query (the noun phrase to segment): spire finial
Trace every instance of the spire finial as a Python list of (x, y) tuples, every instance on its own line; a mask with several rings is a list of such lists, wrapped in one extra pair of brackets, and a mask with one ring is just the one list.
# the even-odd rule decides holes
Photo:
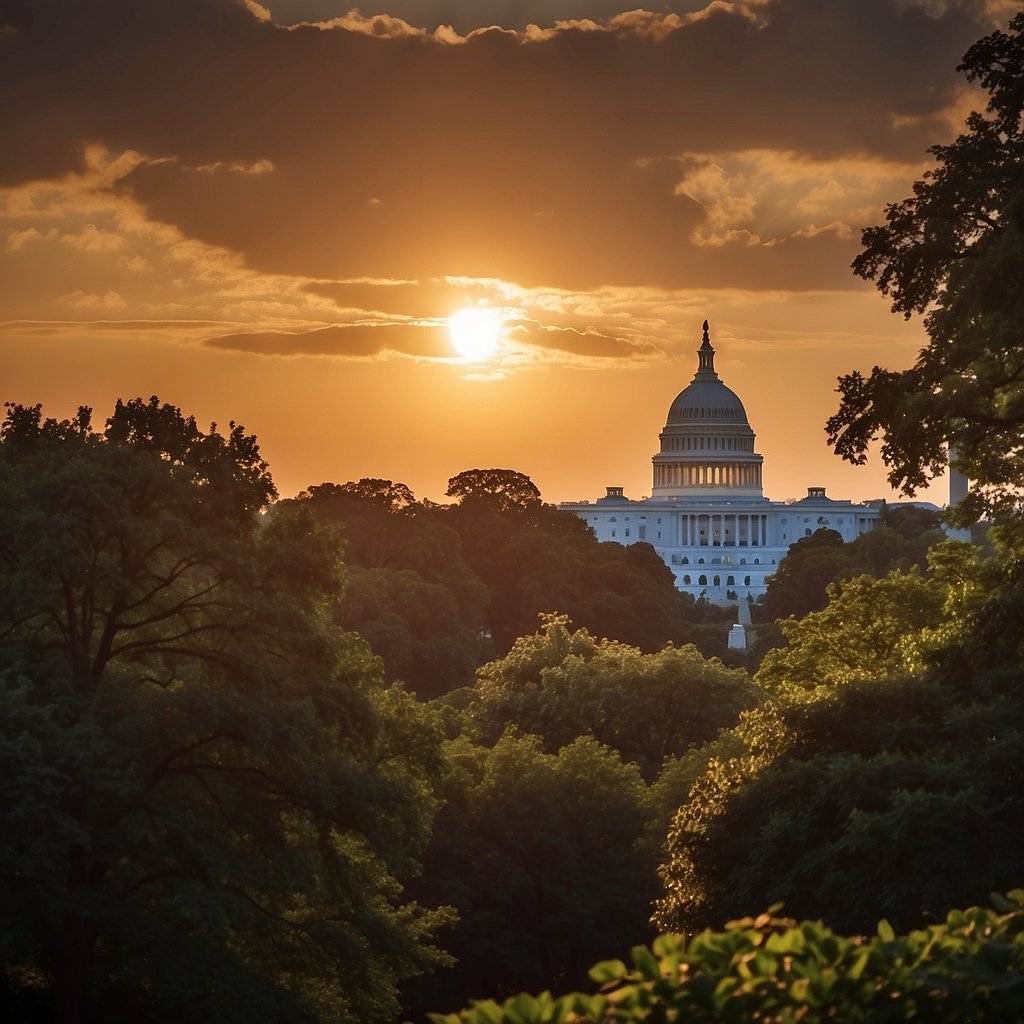
[(702, 344), (698, 352), (698, 373), (704, 372), (711, 375), (714, 379), (718, 379), (714, 371), (714, 350), (710, 342), (708, 321), (704, 319), (703, 326), (703, 335)]

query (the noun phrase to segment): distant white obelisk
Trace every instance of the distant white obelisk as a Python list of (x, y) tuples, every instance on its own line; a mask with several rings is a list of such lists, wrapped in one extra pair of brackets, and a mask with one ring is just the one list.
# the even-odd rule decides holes
[[(957, 458), (957, 452), (954, 446), (950, 445), (948, 451), (949, 466), (948, 471), (948, 485), (949, 489), (948, 508), (954, 508), (966, 499), (969, 489), (969, 482), (967, 477), (952, 465)], [(972, 539), (970, 529), (956, 528), (946, 525), (944, 529), (949, 539), (968, 542)]]
[(729, 649), (738, 650), (746, 650), (748, 646), (746, 628), (751, 625), (751, 619), (749, 607), (749, 593), (747, 598), (740, 598), (738, 602), (737, 615), (738, 622), (731, 629), (727, 639), (727, 645)]

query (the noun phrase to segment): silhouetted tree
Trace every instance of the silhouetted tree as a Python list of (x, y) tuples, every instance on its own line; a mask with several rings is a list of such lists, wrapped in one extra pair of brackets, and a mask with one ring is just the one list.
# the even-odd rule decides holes
[(857, 371), (840, 378), (841, 406), (828, 422), (829, 439), (838, 454), (855, 463), (863, 463), (872, 440), (882, 435), (881, 453), (893, 485), (909, 495), (946, 469), (948, 445), (955, 449), (955, 463), (975, 484), (961, 516), (965, 523), (986, 515), (1017, 515), (1020, 485), (1024, 482), (1024, 344), (1020, 333), (1024, 304), (1024, 175), (1024, 14), (1016, 14), (1007, 32), (997, 31), (970, 47), (958, 69), (988, 92), (987, 114), (971, 113), (964, 132), (950, 145), (931, 147), (938, 165), (915, 184), (912, 197), (886, 207), (886, 224), (865, 230), (853, 270), (891, 297), (893, 310), (907, 315), (924, 312), (929, 341), (910, 370), (892, 371), (875, 367), (867, 378)]
[(446, 495), (457, 499), (463, 504), (475, 504), (484, 505), (498, 512), (507, 512), (514, 509), (529, 510), (538, 507), (541, 501), (540, 491), (528, 476), (517, 471), (505, 469), (471, 469), (458, 474), (449, 480)]

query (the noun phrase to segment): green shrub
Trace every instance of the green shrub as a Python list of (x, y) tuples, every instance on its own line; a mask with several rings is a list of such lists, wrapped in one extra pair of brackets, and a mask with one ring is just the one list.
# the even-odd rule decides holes
[(997, 909), (952, 910), (944, 922), (898, 937), (884, 920), (873, 937), (842, 937), (818, 922), (775, 918), (776, 907), (756, 919), (735, 920), (722, 932), (705, 931), (694, 936), (662, 935), (650, 947), (638, 946), (632, 950), (632, 967), (618, 960), (599, 962), (589, 974), (601, 987), (597, 994), (516, 995), (502, 1004), (484, 1000), (459, 1013), (429, 1017), (434, 1024), (606, 1024), (688, 1022), (869, 1022), (876, 1024), (908, 1020), (946, 1024), (1017, 1022), (1024, 1019), (1024, 890), (1015, 890), (1006, 898), (992, 894)]

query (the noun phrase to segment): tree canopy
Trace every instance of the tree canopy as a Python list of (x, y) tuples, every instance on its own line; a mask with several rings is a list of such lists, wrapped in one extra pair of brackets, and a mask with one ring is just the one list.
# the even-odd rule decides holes
[(564, 612), (599, 636), (613, 637), (651, 652), (684, 636), (697, 614), (692, 601), (677, 593), (671, 572), (649, 544), (601, 544), (580, 518), (534, 500), (535, 486), (524, 474), (506, 470), (471, 470), (454, 477), (461, 500), (447, 507), (416, 501), (405, 485), (375, 479), (312, 486), (298, 496), (297, 503), (309, 508), (321, 523), (338, 528), (346, 540), (345, 559), (353, 568), (346, 593), (338, 594), (334, 613), (338, 624), (364, 635), (382, 658), (389, 679), (401, 679), (421, 697), (433, 697), (471, 683), (475, 667), (507, 652), (517, 638), (534, 631), (539, 613)]
[(469, 505), (485, 505), (499, 512), (507, 512), (514, 509), (524, 511), (536, 508), (541, 504), (541, 493), (529, 477), (520, 472), (507, 469), (472, 469), (461, 472), (449, 480), (446, 495), (458, 499), (461, 503)]
[(677, 930), (716, 924), (768, 901), (781, 900), (797, 915), (823, 918), (832, 928), (862, 931), (880, 914), (907, 928), (942, 916), (948, 906), (978, 901), (991, 891), (1012, 886), (1024, 869), (1021, 803), (1014, 782), (1024, 768), (1024, 704), (1023, 700), (1020, 562), (982, 562), (971, 545), (948, 543), (932, 551), (932, 576), (892, 573), (880, 580), (861, 576), (834, 590), (829, 607), (787, 627), (792, 648), (770, 653), (757, 676), (778, 698), (748, 712), (690, 790), (670, 829), (662, 872), (667, 892), (655, 909), (659, 928)]
[(714, 738), (721, 729), (734, 725), (741, 711), (755, 706), (762, 696), (745, 673), (705, 658), (691, 645), (680, 648), (669, 646), (649, 655), (619, 642), (597, 639), (584, 629), (572, 631), (566, 616), (546, 616), (539, 633), (518, 639), (506, 657), (480, 668), (476, 688), (478, 698), (471, 711), (484, 736), (499, 735), (508, 725), (542, 737), (548, 749), (556, 750), (581, 735), (589, 735), (638, 765), (648, 779), (657, 773), (666, 757), (679, 755)]
[(592, 959), (649, 938), (649, 906), (658, 886), (654, 861), (634, 851), (646, 819), (645, 788), (636, 767), (622, 762), (615, 752), (587, 737), (576, 738), (557, 752), (545, 753), (538, 737), (505, 734), (490, 748), (460, 737), (445, 745), (448, 773), (442, 790), (444, 799), (425, 858), (423, 876), (410, 890), (427, 903), (450, 903), (459, 909), (460, 922), (441, 939), (457, 959), (454, 968), (413, 983), (410, 1001), (426, 1010), (458, 1007), (466, 998), (555, 983), (580, 984)]
[(88, 409), (69, 421), (42, 420), (39, 408), (10, 407), (0, 434), (0, 867), (5, 897), (0, 903), (0, 952), (8, 998), (16, 1003), (34, 992), (60, 1022), (152, 1016), (177, 1020), (385, 1020), (397, 1013), (397, 981), (442, 959), (428, 937), (443, 917), (402, 901), (400, 881), (414, 871), (434, 807), (427, 780), (438, 765), (440, 735), (408, 727), (417, 712), (408, 697), (381, 688), (376, 662), (363, 643), (330, 627), (326, 604), (339, 588), (340, 545), (301, 509), (280, 509), (266, 521), (256, 515), (274, 489), (255, 440), (233, 424), (229, 435), (201, 431), (175, 408), (155, 401), (119, 403), (103, 434), (92, 430)]
[(839, 455), (855, 463), (864, 463), (870, 443), (881, 434), (881, 454), (893, 485), (909, 495), (946, 469), (948, 458), (975, 484), (958, 516), (963, 524), (987, 515), (1007, 516), (1019, 514), (1019, 488), (1024, 481), (1024, 350), (1020, 330), (1024, 309), (1024, 100), (1024, 14), (1016, 14), (1007, 32), (996, 31), (970, 47), (958, 69), (989, 93), (986, 113), (971, 113), (964, 132), (951, 144), (931, 147), (938, 165), (914, 185), (912, 197), (886, 207), (886, 224), (866, 229), (853, 269), (891, 298), (893, 310), (907, 315), (924, 312), (929, 341), (912, 367), (898, 372), (875, 366), (867, 378), (857, 370), (839, 379), (841, 405), (827, 423), (829, 441)]

